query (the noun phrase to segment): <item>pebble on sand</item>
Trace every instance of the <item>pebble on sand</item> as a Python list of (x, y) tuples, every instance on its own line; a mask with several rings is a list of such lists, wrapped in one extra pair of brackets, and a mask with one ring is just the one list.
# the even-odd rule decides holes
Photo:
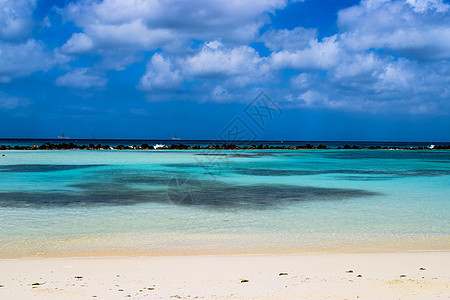
[(285, 272), (284, 272), (280, 273), (279, 272), (279, 276), (284, 276), (289, 274)]

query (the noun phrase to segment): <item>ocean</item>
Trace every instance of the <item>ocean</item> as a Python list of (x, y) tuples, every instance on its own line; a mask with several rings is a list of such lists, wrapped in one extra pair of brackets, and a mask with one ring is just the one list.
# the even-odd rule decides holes
[(450, 151), (364, 150), (330, 150), (149, 150), (132, 150), (114, 151), (104, 150), (0, 151), (0, 257), (123, 255), (222, 254), (259, 253), (354, 252), (450, 250)]
[(436, 141), (402, 141), (398, 142), (392, 141), (292, 141), (270, 140), (238, 140), (234, 141), (218, 140), (184, 140), (172, 139), (168, 140), (160, 139), (135, 139), (137, 140), (129, 139), (0, 139), (0, 145), (19, 146), (26, 146), (41, 145), (47, 143), (57, 144), (64, 143), (72, 143), (79, 146), (92, 144), (96, 145), (100, 144), (115, 147), (119, 145), (130, 146), (135, 145), (139, 146), (143, 144), (153, 145), (160, 144), (170, 146), (173, 144), (182, 144), (192, 146), (199, 146), (203, 147), (211, 145), (235, 143), (239, 145), (253, 145), (283, 146), (288, 147), (309, 144), (317, 146), (321, 144), (328, 146), (330, 148), (344, 147), (346, 144), (351, 145), (355, 145), (363, 147), (377, 146), (386, 147), (398, 147), (402, 148), (417, 147), (428, 147), (432, 145), (450, 146), (450, 142)]

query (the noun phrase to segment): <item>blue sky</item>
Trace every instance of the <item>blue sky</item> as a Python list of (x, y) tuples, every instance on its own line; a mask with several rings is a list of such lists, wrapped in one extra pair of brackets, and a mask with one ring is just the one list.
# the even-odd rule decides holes
[[(91, 1), (0, 0), (0, 138), (52, 138), (63, 133), (74, 138), (116, 138), (169, 139), (175, 134), (184, 139), (215, 139), (238, 118), (258, 139), (303, 140), (363, 140), (450, 141), (450, 3), (439, 0), (306, 0), (302, 1), (274, 0), (219, 0), (199, 1), (117, 0)], [(245, 107), (260, 107), (261, 102), (253, 101), (262, 91), (270, 98), (269, 103), (277, 108), (277, 113), (266, 119), (262, 127), (246, 112)]]

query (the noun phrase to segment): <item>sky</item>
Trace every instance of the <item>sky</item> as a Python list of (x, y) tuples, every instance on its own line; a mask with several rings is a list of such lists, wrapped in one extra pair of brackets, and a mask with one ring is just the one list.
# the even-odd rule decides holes
[(63, 133), (72, 138), (169, 139), (174, 136), (184, 139), (220, 139), (297, 140), (450, 141), (450, 3), (443, 0), (207, 0), (79, 0), (0, 0), (0, 138), (54, 138)]

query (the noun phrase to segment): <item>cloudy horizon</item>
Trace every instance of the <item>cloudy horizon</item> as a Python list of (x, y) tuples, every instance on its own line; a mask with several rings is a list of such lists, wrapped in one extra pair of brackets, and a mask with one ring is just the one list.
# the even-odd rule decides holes
[(186, 139), (214, 139), (262, 90), (284, 111), (281, 118), (272, 120), (258, 135), (258, 139), (313, 140), (450, 140), (450, 3), (442, 0), (364, 0), (360, 1), (312, 0), (183, 1), (129, 0), (80, 1), (0, 0), (0, 116), (4, 123), (0, 128), (0, 137), (54, 137), (62, 132), (72, 137), (87, 138), (93, 133), (100, 138), (169, 138), (175, 134)]

